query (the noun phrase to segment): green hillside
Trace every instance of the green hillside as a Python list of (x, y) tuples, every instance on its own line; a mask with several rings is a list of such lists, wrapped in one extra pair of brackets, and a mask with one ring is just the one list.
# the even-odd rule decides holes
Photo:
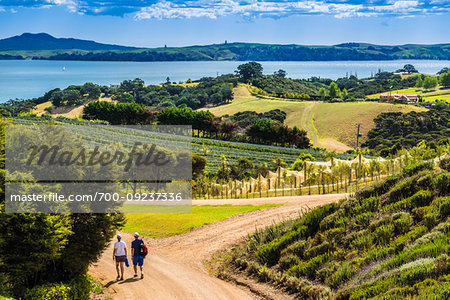
[(57, 39), (47, 34), (27, 34), (0, 40), (0, 59), (24, 58), (62, 60), (113, 61), (168, 61), (227, 60), (246, 61), (250, 60), (261, 61), (314, 61), (367, 60), (421, 59), (450, 59), (450, 44), (422, 45), (413, 44), (390, 46), (361, 43), (348, 43), (330, 46), (285, 45), (250, 43), (228, 43), (199, 46), (177, 47), (166, 47), (146, 49), (138, 49), (131, 47), (101, 44), (90, 41), (71, 39)]
[(417, 163), (404, 168), (400, 174), (392, 175), (382, 182), (361, 191), (353, 198), (313, 209), (300, 218), (287, 221), (256, 232), (225, 255), (227, 266), (221, 273), (225, 278), (229, 272), (239, 273), (243, 276), (251, 276), (261, 281), (268, 282), (301, 299), (450, 299), (450, 176), (447, 157), (446, 163), (441, 164), (447, 171), (434, 166), (429, 162)]
[(375, 127), (374, 118), (381, 113), (386, 112), (399, 112), (406, 113), (412, 111), (422, 111), (427, 110), (421, 107), (406, 105), (396, 105), (384, 103), (372, 102), (356, 102), (334, 103), (327, 103), (316, 101), (293, 101), (281, 99), (266, 99), (252, 96), (244, 85), (234, 89), (234, 98), (231, 103), (208, 108), (213, 114), (218, 116), (231, 115), (243, 111), (255, 111), (259, 113), (267, 112), (275, 109), (279, 109), (287, 113), (286, 120), (286, 124), (291, 127), (296, 126), (307, 131), (309, 139), (316, 145), (340, 152), (344, 152), (355, 145), (356, 130), (355, 125), (359, 123), (362, 124), (361, 131), (363, 135), (361, 141), (366, 141), (369, 130)]

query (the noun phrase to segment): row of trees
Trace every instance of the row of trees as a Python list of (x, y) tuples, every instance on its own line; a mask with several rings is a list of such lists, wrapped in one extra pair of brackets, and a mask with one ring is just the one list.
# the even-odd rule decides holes
[[(157, 123), (163, 125), (191, 125), (193, 129), (197, 131), (197, 135), (200, 136), (229, 140), (233, 138), (237, 135), (236, 131), (240, 126), (236, 123), (215, 117), (210, 111), (194, 111), (188, 108), (177, 108), (173, 107), (163, 110), (157, 114)], [(298, 148), (310, 148), (310, 143), (306, 131), (297, 129), (297, 127), (291, 128), (277, 121), (265, 118), (255, 120), (247, 128), (240, 141), (262, 144), (285, 146), (294, 146)]]
[(115, 103), (104, 101), (96, 101), (88, 103), (84, 108), (83, 113), (83, 118), (89, 120), (103, 120), (108, 122), (113, 125), (125, 125), (150, 124), (155, 121), (155, 116), (156, 112), (136, 103)]
[(306, 131), (298, 129), (297, 127), (290, 128), (286, 125), (279, 123), (279, 122), (267, 119), (258, 119), (251, 125), (247, 128), (246, 133), (248, 137), (250, 142), (261, 144), (265, 144), (281, 146), (285, 146), (289, 147), (294, 146), (297, 148), (310, 148), (310, 141), (307, 135)]

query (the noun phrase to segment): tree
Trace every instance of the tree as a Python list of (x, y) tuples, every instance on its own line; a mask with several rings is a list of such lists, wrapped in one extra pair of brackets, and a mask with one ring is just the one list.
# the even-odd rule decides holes
[(411, 64), (407, 64), (401, 69), (397, 70), (397, 72), (405, 72), (409, 74), (412, 73), (416, 73), (418, 72), (416, 68)]
[(204, 172), (206, 168), (206, 165), (207, 161), (205, 157), (194, 154), (192, 156), (192, 176), (194, 180), (200, 177)]
[(424, 81), (423, 86), (426, 89), (430, 89), (434, 88), (438, 85), (438, 81), (436, 76), (427, 76)]
[(324, 87), (321, 87), (319, 90), (319, 96), (322, 98), (320, 99), (325, 99), (326, 95), (326, 91)]
[(423, 87), (423, 82), (422, 77), (423, 76), (419, 75), (416, 81), (415, 87), (419, 88)]
[(440, 76), (440, 84), (445, 87), (450, 87), (450, 71), (449, 71), (445, 73)]
[(346, 88), (344, 88), (342, 92), (342, 97), (344, 98), (348, 97), (348, 92)]
[(285, 78), (287, 74), (288, 73), (284, 70), (280, 69), (279, 70), (274, 72), (274, 76), (281, 77), (281, 78)]
[(316, 159), (311, 154), (307, 154), (303, 153), (299, 155), (299, 156), (293, 164), (291, 165), (291, 169), (293, 170), (300, 171), (302, 170), (305, 163), (305, 161), (315, 161)]
[(446, 67), (443, 68), (435, 74), (440, 75), (441, 75), (450, 71), (450, 68)]
[(331, 82), (329, 88), (329, 95), (331, 98), (335, 98), (340, 97), (341, 92), (340, 92), (339, 88), (335, 82)]
[(227, 84), (226, 84), (221, 87), (220, 92), (222, 94), (223, 100), (224, 102), (228, 102), (232, 100), (234, 95), (231, 86)]
[(263, 69), (262, 65), (256, 62), (251, 62), (243, 64), (242, 64), (238, 66), (236, 72), (243, 82), (248, 82), (252, 79), (262, 76), (262, 73)]
[(70, 106), (75, 105), (82, 104), (83, 100), (80, 91), (73, 89), (67, 89), (63, 91), (64, 94), (63, 99), (66, 104)]
[(53, 106), (57, 107), (63, 105), (63, 101), (64, 93), (61, 91), (57, 91), (53, 93), (50, 99), (50, 102), (51, 100)]
[(211, 95), (210, 99), (211, 103), (215, 104), (216, 105), (220, 104), (221, 103), (223, 98), (222, 94), (218, 93), (215, 93)]
[(93, 100), (97, 100), (100, 96), (101, 92), (100, 88), (96, 85), (90, 82), (86, 83), (82, 86), (81, 93), (83, 95), (87, 94), (89, 99)]

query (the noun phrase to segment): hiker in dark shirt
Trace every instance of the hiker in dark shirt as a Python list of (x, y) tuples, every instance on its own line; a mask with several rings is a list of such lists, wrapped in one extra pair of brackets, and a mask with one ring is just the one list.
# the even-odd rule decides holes
[(135, 232), (134, 235), (135, 239), (131, 244), (131, 251), (133, 266), (135, 274), (134, 273), (134, 278), (138, 277), (137, 269), (137, 265), (139, 265), (141, 273), (141, 278), (144, 278), (143, 265), (145, 256), (143, 252), (142, 254), (144, 242), (142, 239), (139, 239), (139, 233)]

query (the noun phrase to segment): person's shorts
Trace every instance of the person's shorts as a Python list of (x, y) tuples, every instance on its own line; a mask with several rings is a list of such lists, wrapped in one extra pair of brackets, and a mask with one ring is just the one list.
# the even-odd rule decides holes
[(122, 256), (116, 256), (115, 258), (117, 263), (118, 262), (125, 262), (126, 258), (126, 256), (124, 255)]
[(142, 256), (133, 256), (133, 265), (136, 266), (136, 265), (143, 266), (144, 261), (144, 257)]

